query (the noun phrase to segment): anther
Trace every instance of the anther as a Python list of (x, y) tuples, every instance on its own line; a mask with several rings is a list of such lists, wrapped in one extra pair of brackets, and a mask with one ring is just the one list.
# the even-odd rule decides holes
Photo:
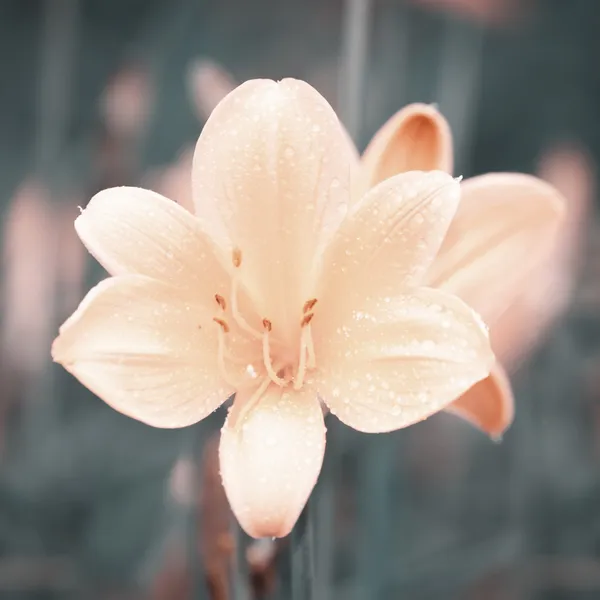
[(213, 321), (219, 325), (220, 325), (224, 333), (229, 333), (230, 330), (228, 324), (223, 320), (219, 318), (215, 317), (213, 317)]
[(314, 313), (307, 313), (303, 318), (301, 322), (301, 328), (305, 327), (305, 326), (309, 325), (312, 320), (314, 316)]
[(305, 314), (309, 312), (315, 305), (317, 303), (317, 299), (313, 297), (313, 299), (306, 301), (303, 307), (303, 314)]
[(232, 263), (235, 268), (239, 268), (241, 266), (242, 260), (242, 253), (240, 249), (236, 247), (236, 248), (233, 249), (232, 254)]
[(271, 359), (270, 344), (269, 337), (272, 327), (272, 323), (267, 318), (262, 321), (264, 329), (262, 337), (263, 362), (268, 376), (272, 382), (280, 386), (285, 386), (288, 382), (279, 376), (276, 369), (274, 367)]
[(225, 299), (220, 295), (219, 294), (215, 294), (215, 299), (220, 308), (224, 311), (225, 311), (227, 306), (226, 303)]

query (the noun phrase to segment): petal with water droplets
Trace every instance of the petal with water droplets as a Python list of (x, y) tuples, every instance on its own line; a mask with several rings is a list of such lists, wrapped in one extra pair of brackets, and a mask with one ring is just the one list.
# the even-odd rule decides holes
[(371, 190), (343, 222), (324, 255), (322, 288), (318, 295), (319, 300), (318, 311), (328, 319), (336, 321), (357, 303), (362, 302), (365, 296), (374, 295), (382, 297), (395, 295), (411, 285), (420, 283), (438, 250), (459, 202), (460, 184), (446, 173), (437, 171), (428, 173), (414, 172), (402, 174), (387, 180)]
[[(222, 432), (220, 451), (221, 471), (226, 492), (233, 511), (244, 530), (253, 537), (283, 537), (289, 533), (297, 520), (316, 482), (321, 469), (325, 446), (325, 428), (321, 406), (314, 391), (304, 387), (300, 392), (271, 384), (255, 405), (239, 412), (231, 410)], [(249, 400), (249, 394), (237, 393), (235, 404), (246, 404)], [(235, 413), (235, 424), (232, 417)]]
[(211, 320), (212, 315), (202, 306), (180, 299), (180, 291), (172, 286), (141, 276), (108, 278), (91, 290), (76, 311), (63, 325), (52, 349), (53, 358), (87, 387), (115, 409), (152, 426), (170, 428), (186, 426), (201, 420), (217, 408), (234, 391), (221, 380), (217, 366), (216, 326)]
[(319, 93), (306, 83), (290, 78), (277, 83), (269, 80), (254, 80), (242, 84), (226, 97), (211, 114), (198, 141), (194, 157), (193, 186), (196, 214), (230, 254), (237, 248), (242, 259), (240, 273), (260, 314), (272, 321), (275, 335), (287, 341), (296, 334), (304, 302), (314, 295), (314, 261), (346, 213), (350, 201), (351, 177), (355, 161), (354, 152), (332, 108)]
[(408, 426), (444, 408), (478, 381), (487, 376), (494, 361), (485, 327), (477, 315), (459, 299), (437, 290), (421, 288), (393, 298), (372, 298), (356, 308), (346, 322), (334, 328), (327, 323), (320, 323), (318, 333), (315, 325), (315, 346), (318, 369), (315, 376), (315, 384), (320, 395), (335, 415), (347, 425), (364, 432), (384, 432)]
[(227, 275), (217, 260), (216, 246), (202, 230), (197, 219), (179, 205), (159, 194), (144, 189), (131, 187), (122, 187), (104, 190), (95, 195), (75, 223), (76, 231), (88, 249), (112, 275), (140, 274), (184, 288), (193, 289), (203, 295), (206, 304), (212, 306), (215, 292), (223, 293), (227, 291)]

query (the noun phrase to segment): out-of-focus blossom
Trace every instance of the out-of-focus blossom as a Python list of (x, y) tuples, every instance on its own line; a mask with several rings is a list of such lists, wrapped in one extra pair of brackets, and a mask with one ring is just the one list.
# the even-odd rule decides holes
[(112, 135), (121, 138), (136, 138), (145, 126), (150, 112), (150, 105), (152, 98), (151, 87), (147, 72), (138, 66), (127, 66), (116, 74), (107, 87), (101, 101), (101, 109), (105, 124)]
[(527, 4), (531, 4), (526, 0), (412, 0), (412, 2), (425, 8), (438, 11), (449, 13), (487, 25), (491, 25), (498, 26), (513, 22), (522, 17)]
[(39, 183), (31, 180), (23, 183), (14, 196), (4, 227), (3, 244), (3, 267), (4, 271), (2, 335), (3, 350), (11, 363), (28, 372), (40, 369), (47, 359), (46, 345), (51, 338), (52, 320), (54, 315), (58, 235), (48, 191)]
[(63, 317), (73, 311), (79, 303), (82, 294), (86, 270), (87, 254), (81, 244), (73, 228), (73, 216), (78, 210), (76, 202), (68, 202), (54, 207), (54, 218), (57, 235), (57, 259), (58, 313)]
[[(531, 301), (549, 290), (536, 274), (551, 272), (557, 235), (564, 212), (564, 199), (556, 189), (547, 183), (528, 175), (502, 173), (485, 175), (462, 182), (460, 205), (439, 253), (430, 270), (427, 278), (430, 284), (455, 294), (477, 310), (489, 327), (492, 346), (499, 360), (489, 377), (476, 385), (448, 408), (494, 436), (500, 435), (512, 421), (514, 410), (512, 392), (502, 365), (514, 365), (514, 360), (549, 323), (548, 319), (539, 320), (535, 315), (535, 310), (546, 310)], [(363, 155), (361, 184), (368, 188), (402, 172), (418, 169), (438, 169), (451, 172), (453, 163), (451, 133), (446, 120), (432, 105), (412, 104), (396, 114), (377, 133)], [(527, 313), (522, 313), (525, 298), (529, 302)], [(544, 298), (542, 302), (553, 305), (553, 298)]]
[(356, 154), (330, 105), (307, 83), (289, 79), (278, 83), (266, 80), (248, 81), (226, 97), (212, 113), (197, 143), (193, 168), (195, 216), (159, 194), (136, 188), (115, 188), (97, 194), (76, 222), (76, 229), (89, 250), (113, 276), (90, 291), (74, 315), (64, 324), (53, 346), (53, 358), (117, 410), (156, 427), (183, 427), (204, 418), (236, 392), (220, 439), (221, 474), (230, 505), (243, 528), (254, 537), (287, 535), (298, 518), (320, 472), (326, 442), (321, 399), (341, 421), (363, 432), (384, 432), (408, 426), (440, 410), (488, 374), (494, 360), (485, 328), (478, 316), (458, 298), (443, 291), (419, 287), (442, 242), (459, 202), (460, 185), (442, 171), (405, 173), (384, 181), (359, 199), (353, 197)]
[[(523, 294), (517, 307), (521, 314), (520, 325), (518, 318), (512, 321), (529, 336), (529, 343), (524, 349), (526, 350), (537, 342), (541, 333), (564, 312), (573, 294), (576, 279), (581, 270), (584, 247), (588, 239), (587, 225), (595, 192), (595, 176), (591, 159), (582, 148), (574, 144), (561, 144), (547, 150), (541, 158), (537, 174), (543, 179), (556, 187), (566, 198), (568, 210), (552, 252), (534, 275), (538, 283), (523, 290)], [(516, 353), (511, 359), (511, 363), (518, 364), (522, 357), (522, 353)]]
[[(237, 82), (222, 66), (209, 59), (200, 59), (191, 63), (188, 68), (187, 85), (195, 110), (198, 120), (204, 122), (223, 98), (237, 87)], [(192, 183), (190, 175), (193, 157), (193, 147), (183, 149), (172, 164), (154, 170), (145, 176), (143, 181), (148, 187), (177, 202), (189, 211), (194, 212), (193, 204)]]
[(150, 173), (144, 178), (144, 182), (147, 182), (148, 186), (164, 196), (172, 199), (189, 211), (194, 212), (192, 188), (192, 183), (190, 175), (192, 167), (193, 157), (193, 149), (189, 148), (184, 150), (173, 164)]
[(221, 101), (224, 97), (236, 88), (238, 84), (231, 74), (218, 64), (210, 59), (200, 59), (191, 63), (188, 69), (187, 77), (188, 88), (199, 120), (204, 121), (208, 118), (214, 109)]

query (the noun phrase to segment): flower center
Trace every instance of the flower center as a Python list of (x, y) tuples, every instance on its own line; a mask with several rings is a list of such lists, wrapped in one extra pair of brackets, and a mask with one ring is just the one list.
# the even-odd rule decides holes
[[(218, 363), (222, 376), (229, 384), (238, 389), (248, 384), (231, 377), (227, 363), (242, 363), (231, 351), (231, 328), (226, 318), (228, 308), (232, 320), (246, 336), (260, 344), (261, 363), (264, 368), (263, 379), (257, 391), (263, 392), (270, 383), (283, 387), (290, 385), (297, 391), (303, 386), (308, 371), (314, 369), (316, 364), (311, 325), (317, 298), (306, 300), (299, 316), (299, 326), (300, 332), (297, 359), (290, 361), (289, 356), (296, 356), (295, 348), (289, 353), (273, 336), (273, 325), (270, 319), (262, 318), (262, 331), (254, 327), (244, 318), (239, 306), (240, 270), (242, 263), (242, 251), (236, 248), (232, 254), (232, 262), (234, 269), (231, 288), (230, 307), (223, 296), (216, 294), (215, 299), (220, 314), (212, 319), (218, 326)], [(248, 369), (252, 372), (253, 381), (256, 381), (257, 375), (253, 365), (248, 365)]]

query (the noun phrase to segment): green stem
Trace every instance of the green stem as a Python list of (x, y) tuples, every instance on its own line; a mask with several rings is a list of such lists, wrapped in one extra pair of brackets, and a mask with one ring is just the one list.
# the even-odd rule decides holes
[(235, 547), (233, 559), (230, 568), (230, 587), (232, 600), (250, 600), (248, 567), (246, 557), (246, 537), (235, 519), (236, 518), (232, 518), (231, 531)]
[(314, 541), (312, 499), (307, 504), (291, 534), (291, 576), (292, 600), (313, 600), (317, 597), (316, 590)]

